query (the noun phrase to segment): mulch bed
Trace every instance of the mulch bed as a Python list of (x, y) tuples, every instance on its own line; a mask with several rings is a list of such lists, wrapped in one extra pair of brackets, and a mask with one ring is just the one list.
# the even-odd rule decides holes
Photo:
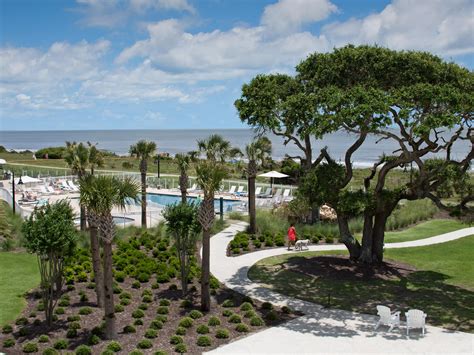
[[(124, 311), (116, 314), (117, 319), (118, 341), (122, 347), (120, 354), (127, 354), (136, 349), (139, 341), (145, 339), (144, 334), (157, 315), (160, 300), (170, 300), (169, 313), (162, 329), (158, 330), (158, 336), (151, 340), (153, 344), (153, 349), (139, 349), (143, 354), (152, 354), (156, 351), (160, 350), (170, 354), (175, 353), (175, 345), (170, 344), (170, 339), (175, 333), (181, 318), (185, 316), (193, 309), (199, 309), (200, 296), (198, 291), (200, 287), (198, 283), (190, 284), (191, 291), (188, 298), (192, 303), (192, 308), (185, 308), (181, 306), (182, 299), (177, 280), (162, 284), (156, 289), (151, 289), (152, 281), (142, 284), (138, 290), (131, 287), (133, 279), (127, 278), (124, 282), (119, 284), (122, 289), (132, 295), (130, 304), (126, 306)], [(74, 289), (65, 293), (70, 298), (70, 305), (64, 308), (66, 313), (59, 316), (52, 329), (48, 329), (44, 321), (44, 312), (37, 311), (39, 300), (35, 298), (34, 292), (27, 295), (27, 307), (21, 315), (28, 318), (28, 324), (23, 326), (13, 324), (13, 334), (0, 334), (0, 351), (10, 354), (21, 354), (23, 345), (30, 341), (37, 343), (40, 353), (49, 348), (59, 339), (65, 339), (69, 323), (67, 320), (68, 316), (78, 315), (81, 307), (91, 307), (92, 313), (88, 315), (81, 315), (79, 322), (81, 326), (76, 337), (69, 339), (69, 345), (67, 350), (73, 350), (81, 344), (87, 344), (93, 328), (101, 324), (103, 316), (103, 311), (97, 308), (91, 301), (95, 300), (95, 290), (87, 288), (88, 282), (76, 283)], [(241, 303), (248, 300), (244, 296), (221, 286), (212, 297), (212, 304), (211, 311), (207, 313), (201, 318), (194, 320), (193, 326), (189, 328), (183, 337), (188, 353), (199, 354), (235, 340), (244, 336), (249, 333), (240, 333), (235, 330), (237, 324), (229, 322), (229, 318), (222, 315), (225, 310), (230, 310), (242, 317), (242, 323), (247, 324), (250, 332), (259, 331), (294, 318), (298, 315), (284, 313), (281, 309), (274, 308), (274, 312), (277, 316), (277, 320), (268, 320), (267, 316), (270, 311), (262, 308), (262, 304), (257, 301), (253, 301), (255, 313), (266, 321), (263, 326), (251, 326), (248, 318), (243, 317), (245, 312), (237, 308)], [(127, 325), (133, 325), (134, 319), (131, 314), (142, 302), (142, 292), (146, 289), (151, 290), (153, 294), (153, 302), (148, 304), (148, 309), (144, 311), (143, 324), (135, 326), (137, 333), (125, 334), (122, 330)], [(220, 318), (221, 326), (211, 327), (208, 335), (211, 340), (211, 346), (201, 347), (196, 345), (196, 339), (202, 334), (197, 334), (196, 329), (199, 324), (206, 324), (211, 316)], [(91, 346), (92, 354), (99, 354), (105, 349), (109, 341), (101, 340), (99, 344)], [(217, 329), (228, 329), (230, 338), (224, 339), (216, 339), (215, 334)], [(3, 348), (4, 340), (13, 338), (17, 342), (13, 347)], [(38, 343), (38, 337), (43, 334), (47, 334), (51, 340), (47, 343)], [(223, 301), (232, 299), (235, 307), (223, 307)], [(85, 293), (89, 301), (80, 302), (80, 290)], [(20, 336), (19, 332), (21, 328), (26, 328), (28, 335)], [(119, 295), (115, 295), (115, 305), (120, 303)]]

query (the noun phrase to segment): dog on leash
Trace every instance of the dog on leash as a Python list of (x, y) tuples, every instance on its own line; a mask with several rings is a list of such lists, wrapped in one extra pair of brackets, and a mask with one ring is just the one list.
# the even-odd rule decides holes
[(302, 251), (304, 247), (307, 250), (309, 250), (308, 244), (309, 246), (310, 240), (308, 239), (304, 239), (306, 240), (298, 240), (295, 244), (295, 250), (298, 250)]

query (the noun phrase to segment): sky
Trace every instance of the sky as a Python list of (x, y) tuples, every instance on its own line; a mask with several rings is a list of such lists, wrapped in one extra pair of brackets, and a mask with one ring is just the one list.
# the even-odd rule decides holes
[(313, 52), (326, 52), (347, 44), (375, 44), (398, 50), (422, 50), (431, 52), (470, 69), (474, 69), (474, 1), (468, 0), (189, 0), (0, 0), (0, 130), (157, 129), (177, 129), (244, 128), (232, 103), (240, 97), (242, 85), (258, 74), (277, 72), (293, 74), (295, 65)]

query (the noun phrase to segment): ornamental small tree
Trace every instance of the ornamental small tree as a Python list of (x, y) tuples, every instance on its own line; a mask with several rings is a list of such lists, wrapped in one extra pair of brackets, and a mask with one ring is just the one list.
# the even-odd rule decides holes
[(175, 243), (177, 254), (179, 261), (181, 274), (182, 294), (184, 298), (187, 293), (188, 280), (193, 257), (199, 235), (201, 231), (201, 226), (198, 219), (199, 208), (196, 204), (180, 203), (180, 204), (170, 205), (165, 209), (163, 215), (166, 221), (167, 226)]
[(52, 326), (53, 312), (58, 300), (64, 282), (63, 271), (67, 257), (72, 255), (74, 251), (77, 237), (77, 233), (74, 223), (74, 213), (68, 201), (62, 200), (53, 204), (48, 204), (35, 209), (23, 226), (23, 231), (26, 242), (26, 247), (29, 252), (37, 255), (41, 279), (41, 287), (43, 302), (45, 309), (45, 314), (48, 326)]

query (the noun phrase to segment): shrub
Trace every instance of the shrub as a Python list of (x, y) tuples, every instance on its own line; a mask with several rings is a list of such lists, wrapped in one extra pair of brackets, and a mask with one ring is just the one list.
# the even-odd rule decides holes
[(3, 347), (8, 348), (13, 347), (15, 344), (15, 340), (11, 338), (7, 338), (9, 339), (5, 339), (3, 343)]
[(89, 307), (83, 307), (79, 309), (79, 314), (82, 315), (88, 315), (92, 313), (92, 309)]
[(157, 314), (168, 314), (169, 312), (169, 311), (168, 307), (164, 306), (159, 306), (157, 309)]
[(128, 292), (122, 292), (119, 296), (120, 299), (131, 299), (132, 297), (132, 295)]
[(88, 281), (88, 277), (86, 273), (84, 272), (80, 272), (76, 277), (76, 281), (79, 282), (86, 282)]
[(48, 340), (50, 340), (48, 335), (42, 334), (44, 335), (42, 335), (38, 338), (38, 342), (42, 343), (46, 343), (50, 341)]
[(240, 307), (240, 310), (243, 311), (248, 311), (253, 310), (253, 308), (252, 304), (248, 302), (244, 302)]
[(120, 313), (124, 311), (124, 306), (120, 304), (116, 304), (118, 305), (115, 305), (114, 309), (116, 313)]
[(230, 335), (228, 330), (226, 329), (218, 329), (215, 334), (216, 338), (221, 339), (225, 339), (229, 338)]
[(155, 318), (155, 320), (158, 320), (162, 322), (163, 323), (167, 322), (167, 316), (165, 315), (157, 315)]
[(66, 337), (69, 338), (73, 338), (77, 337), (77, 330), (75, 329), (68, 329), (67, 334), (66, 332)]
[(261, 308), (265, 310), (271, 310), (273, 309), (273, 305), (269, 302), (264, 302), (263, 304), (262, 302)]
[(248, 332), (249, 330), (248, 326), (242, 323), (238, 324), (237, 325), (235, 329), (237, 332)]
[(70, 305), (70, 304), (69, 300), (65, 299), (60, 299), (59, 303), (58, 301), (58, 306), (62, 307), (66, 307)]
[(124, 282), (124, 281), (126, 277), (126, 273), (122, 271), (117, 271), (115, 274), (115, 280), (118, 282)]
[(137, 278), (139, 282), (144, 283), (148, 282), (150, 278), (150, 275), (147, 273), (140, 273)]
[(2, 332), (3, 334), (7, 334), (12, 333), (13, 329), (14, 328), (10, 325), (6, 325), (2, 327)]
[(36, 309), (36, 310), (41, 312), (45, 310), (45, 307), (43, 303), (41, 303), (43, 302), (39, 303)]
[(88, 283), (86, 287), (89, 289), (95, 289), (95, 283), (93, 282), (89, 282), (91, 283)]
[(199, 336), (196, 343), (199, 346), (204, 347), (211, 346), (211, 339), (207, 336)]
[(226, 308), (233, 307), (234, 307), (234, 301), (232, 299), (229, 299), (225, 300), (222, 304), (223, 307), (228, 307)]
[(126, 325), (123, 329), (123, 333), (129, 334), (132, 333), (136, 333), (136, 328), (132, 325)]
[(183, 343), (184, 341), (182, 337), (177, 335), (175, 335), (170, 338), (170, 344), (176, 345), (177, 344)]
[(80, 345), (80, 346), (76, 348), (75, 353), (77, 355), (92, 355), (92, 351), (90, 347), (86, 345)]
[(233, 248), (232, 250), (232, 254), (237, 255), (241, 253), (241, 249), (239, 248)]
[(120, 305), (125, 306), (129, 305), (131, 302), (131, 300), (129, 299), (121, 299), (120, 301)]
[(151, 341), (147, 339), (142, 339), (137, 345), (138, 348), (143, 349), (148, 349), (152, 348), (153, 345)]
[(189, 317), (185, 317), (181, 319), (179, 323), (179, 326), (186, 328), (190, 328), (193, 324), (193, 319)]
[(141, 319), (136, 319), (133, 324), (137, 326), (139, 326), (143, 325), (143, 320)]
[(111, 351), (114, 352), (119, 352), (122, 348), (121, 344), (119, 342), (115, 341), (112, 341), (108, 343), (106, 349)]
[(144, 336), (147, 338), (151, 339), (156, 338), (158, 334), (157, 330), (153, 329), (149, 329), (145, 332)]
[(133, 351), (128, 354), (130, 355), (143, 355), (143, 352), (140, 351), (136, 349), (134, 350)]
[(68, 327), (70, 329), (81, 329), (81, 326), (79, 322), (71, 322)]
[(157, 274), (156, 278), (158, 283), (165, 283), (169, 281), (170, 279), (168, 274), (163, 273), (161, 274)]
[(186, 328), (182, 327), (178, 327), (176, 330), (175, 334), (177, 335), (181, 335), (181, 336), (186, 334)]
[(284, 305), (281, 309), (283, 313), (287, 314), (291, 314), (292, 312), (292, 311), (289, 307), (285, 306)]
[(159, 350), (155, 352), (154, 355), (166, 355), (168, 354), (164, 351), (161, 351)]
[(224, 310), (222, 313), (223, 316), (225, 317), (229, 317), (234, 313), (230, 310)]
[(59, 352), (53, 348), (47, 348), (43, 351), (42, 355), (59, 355)]
[(68, 322), (76, 322), (80, 321), (80, 316), (78, 315), (71, 315), (73, 316), (68, 316), (67, 319)]
[(264, 325), (264, 321), (259, 317), (257, 316), (255, 316), (250, 319), (250, 325), (255, 326), (262, 326)]
[(138, 309), (134, 311), (133, 310), (132, 317), (136, 319), (138, 318), (142, 318), (146, 315), (145, 314), (141, 309)]
[(261, 247), (261, 242), (258, 240), (254, 240), (253, 243), (254, 247), (258, 249), (262, 248)]
[(99, 343), (100, 341), (100, 337), (96, 335), (92, 334), (88, 339), (88, 344), (92, 346), (93, 345), (95, 345)]
[(208, 324), (210, 326), (217, 326), (221, 324), (221, 323), (218, 317), (214, 316), (213, 316), (209, 319)]
[(54, 343), (53, 347), (58, 350), (62, 350), (67, 349), (68, 345), (69, 345), (68, 341), (64, 339), (60, 339)]
[(161, 301), (160, 299), (159, 305), (162, 306), (168, 306), (170, 305), (170, 301), (166, 299), (162, 299)]
[(88, 300), (88, 298), (86, 294), (84, 293), (85, 294), (81, 294), (80, 298), (80, 302), (87, 302)]
[(197, 327), (196, 332), (199, 334), (206, 334), (210, 332), (209, 327), (203, 324)]
[(59, 307), (55, 310), (55, 314), (59, 315), (63, 315), (65, 312), (64, 308), (60, 307)]
[(159, 288), (159, 284), (156, 282), (151, 285), (152, 289), (158, 289)]
[(273, 321), (278, 320), (279, 317), (278, 314), (274, 311), (273, 310), (271, 311), (270, 312), (266, 314), (265, 319), (269, 321)]
[(167, 288), (170, 290), (178, 290), (178, 286), (176, 284), (172, 284)]
[(189, 312), (189, 316), (194, 319), (197, 319), (203, 317), (203, 315), (200, 311), (196, 310), (191, 310), (193, 311)]
[(187, 352), (187, 348), (186, 348), (185, 344), (181, 343), (177, 345), (174, 350), (176, 351), (174, 352), (181, 353), (185, 353)]
[(325, 242), (325, 243), (330, 244), (334, 243), (334, 237), (330, 235), (328, 235), (327, 237), (326, 235)]
[(229, 322), (234, 323), (241, 323), (241, 317), (239, 315), (235, 314), (234, 314), (229, 317)]
[(20, 327), (19, 334), (21, 336), (26, 336), (30, 333), (29, 332), (28, 328), (24, 327), (22, 327), (21, 329)]
[(269, 237), (268, 236), (265, 240), (265, 246), (268, 247), (273, 247), (274, 243), (273, 244), (273, 239), (272, 239)]
[(163, 323), (161, 321), (157, 320), (153, 320), (150, 325), (150, 328), (155, 329), (157, 330), (162, 329), (163, 325)]
[(143, 303), (139, 305), (138, 308), (139, 309), (144, 311), (148, 309), (148, 305), (144, 303)]
[(23, 317), (16, 319), (15, 324), (18, 325), (27, 325), (28, 323), (28, 319), (24, 317)]
[(137, 289), (139, 289), (141, 287), (141, 283), (140, 282), (136, 280), (136, 282), (135, 280), (132, 284), (132, 288)]
[(183, 300), (180, 305), (181, 308), (189, 308), (193, 307), (193, 302), (189, 300), (185, 299), (187, 300)]
[(22, 348), (22, 351), (25, 353), (31, 353), (38, 352), (38, 345), (36, 343), (32, 342), (27, 342), (29, 343), (24, 344)]

